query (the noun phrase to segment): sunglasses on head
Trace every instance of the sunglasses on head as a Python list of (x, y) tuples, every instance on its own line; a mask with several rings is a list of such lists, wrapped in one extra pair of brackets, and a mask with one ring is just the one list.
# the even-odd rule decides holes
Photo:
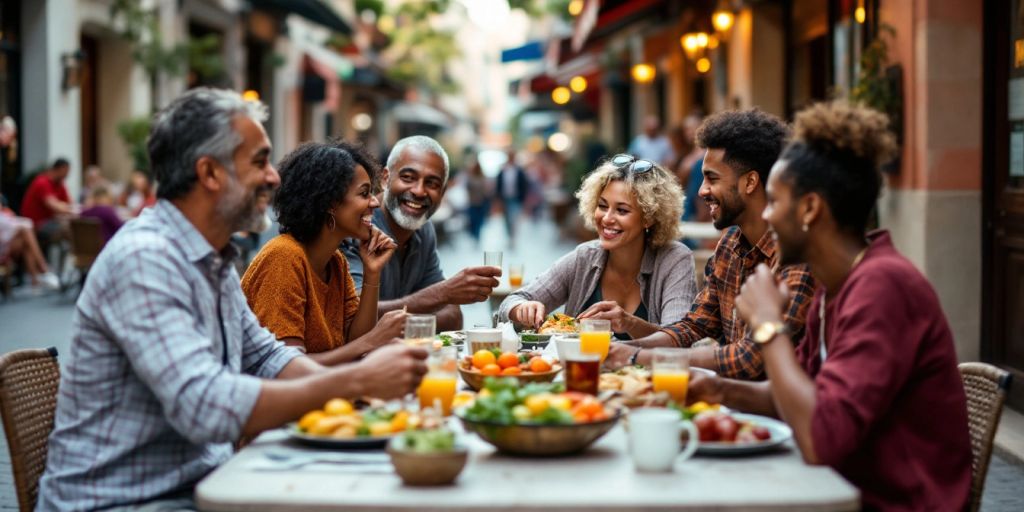
[(635, 174), (640, 174), (648, 172), (654, 168), (655, 164), (649, 160), (641, 159), (637, 159), (633, 156), (628, 154), (618, 154), (611, 159), (611, 163), (618, 168), (622, 168), (628, 166), (628, 171), (629, 171)]

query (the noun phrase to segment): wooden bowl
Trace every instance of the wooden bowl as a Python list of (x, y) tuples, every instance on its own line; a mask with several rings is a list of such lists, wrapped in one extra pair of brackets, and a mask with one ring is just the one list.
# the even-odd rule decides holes
[(583, 451), (614, 427), (622, 416), (622, 412), (616, 409), (616, 415), (606, 420), (568, 425), (540, 425), (536, 424), (506, 425), (488, 422), (480, 422), (469, 420), (457, 413), (467, 432), (475, 432), (485, 441), (494, 446), (500, 451), (508, 454), (531, 457), (550, 457), (568, 455)]
[[(561, 364), (556, 364), (550, 371), (542, 373), (535, 373), (531, 372), (518, 375), (499, 375), (494, 377), (513, 377), (519, 380), (520, 384), (535, 382), (552, 382), (562, 369)], [(484, 381), (488, 376), (484, 375), (477, 369), (467, 370), (459, 366), (459, 372), (463, 380), (469, 387), (475, 391), (479, 391), (484, 386)]]
[(437, 486), (453, 484), (465, 466), (468, 458), (468, 448), (457, 444), (454, 450), (450, 452), (430, 453), (421, 453), (405, 450), (401, 436), (396, 436), (392, 442), (388, 444), (387, 451), (396, 472), (405, 484), (411, 486)]

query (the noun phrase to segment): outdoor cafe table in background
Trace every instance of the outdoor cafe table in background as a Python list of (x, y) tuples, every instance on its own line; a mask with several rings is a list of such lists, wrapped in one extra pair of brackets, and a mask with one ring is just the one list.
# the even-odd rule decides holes
[(558, 458), (520, 458), (502, 455), (474, 435), (463, 435), (470, 451), (470, 460), (454, 486), (426, 488), (405, 487), (396, 473), (357, 473), (351, 466), (333, 469), (323, 464), (311, 469), (265, 470), (254, 467), (267, 460), (265, 451), (317, 452), (288, 442), (285, 430), (268, 431), (199, 483), (196, 490), (196, 502), (202, 511), (310, 511), (314, 510), (431, 511), (453, 510), (520, 511), (660, 510), (831, 511), (858, 510), (859, 492), (829, 467), (805, 465), (792, 445), (772, 454), (727, 458), (696, 457), (677, 463), (673, 473), (648, 474), (635, 472), (626, 448), (627, 438), (620, 424), (581, 455)]

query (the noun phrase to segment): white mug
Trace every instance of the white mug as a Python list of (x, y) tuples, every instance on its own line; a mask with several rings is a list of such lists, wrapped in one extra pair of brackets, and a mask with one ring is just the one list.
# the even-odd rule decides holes
[[(681, 420), (681, 414), (676, 410), (664, 408), (642, 408), (630, 412), (628, 419), (630, 453), (636, 470), (642, 472), (671, 472), (677, 460), (686, 460), (696, 451), (698, 442), (698, 432), (692, 421)], [(685, 448), (681, 446), (681, 432), (685, 428), (689, 433)]]
[(559, 358), (563, 363), (571, 358), (578, 356), (581, 352), (580, 347), (580, 337), (570, 337), (562, 335), (554, 335), (551, 340), (554, 344)]
[(502, 338), (502, 330), (494, 328), (475, 328), (466, 330), (466, 343), (470, 350), (470, 353), (474, 353), (478, 350), (496, 348), (501, 348)]

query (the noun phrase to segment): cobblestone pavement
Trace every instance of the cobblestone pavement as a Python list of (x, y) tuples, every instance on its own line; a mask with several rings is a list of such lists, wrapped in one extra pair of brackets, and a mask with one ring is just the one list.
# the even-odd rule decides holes
[[(503, 226), (496, 217), (486, 224), (481, 242), (477, 244), (461, 233), (454, 236), (440, 249), (442, 265), (446, 275), (450, 275), (467, 266), (482, 264), (484, 250), (503, 250), (505, 269), (511, 263), (523, 263), (525, 268), (525, 280), (529, 281), (574, 246), (574, 242), (562, 238), (551, 222), (522, 223), (519, 244), (514, 248), (509, 247)], [(53, 295), (34, 297), (24, 289), (18, 289), (12, 299), (0, 303), (0, 353), (23, 348), (57, 347), (59, 352), (66, 354), (70, 339), (73, 298)], [(1024, 482), (1024, 465), (993, 455), (987, 479), (982, 511), (1024, 511), (1024, 494), (1019, 491)], [(17, 510), (17, 505), (6, 442), (3, 437), (0, 449), (0, 510)], [(463, 307), (465, 325), (487, 324), (490, 320), (490, 307), (485, 303)]]

